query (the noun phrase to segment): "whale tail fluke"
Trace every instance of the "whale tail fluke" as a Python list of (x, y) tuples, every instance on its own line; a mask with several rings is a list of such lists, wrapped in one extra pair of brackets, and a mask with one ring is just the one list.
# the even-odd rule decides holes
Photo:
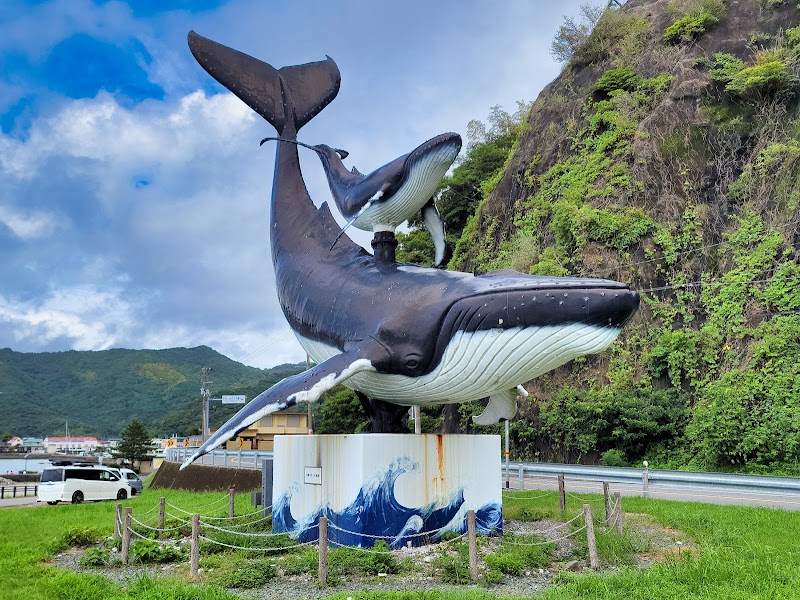
[(280, 135), (290, 125), (295, 133), (315, 116), (336, 97), (340, 86), (340, 74), (336, 63), (328, 56), (326, 60), (301, 65), (284, 67), (279, 70), (264, 62), (190, 31), (188, 35), (189, 48), (198, 62), (212, 77), (242, 100), (256, 112), (273, 125)]

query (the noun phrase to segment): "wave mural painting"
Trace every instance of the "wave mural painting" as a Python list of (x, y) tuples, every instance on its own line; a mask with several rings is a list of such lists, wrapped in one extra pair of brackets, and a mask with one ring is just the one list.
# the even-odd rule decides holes
[[(273, 531), (286, 533), (304, 543), (319, 538), (318, 520), (324, 515), (328, 520), (328, 540), (333, 545), (371, 547), (379, 538), (395, 548), (409, 544), (420, 545), (439, 540), (447, 532), (462, 534), (467, 530), (467, 512), (474, 509), (479, 533), (490, 534), (502, 531), (502, 513), (499, 471), (499, 439), (495, 436), (456, 436), (372, 434), (368, 436), (280, 436), (276, 438), (273, 513)], [(321, 484), (305, 484), (302, 474), (316, 457), (320, 457)], [(401, 449), (406, 451), (388, 456)], [(492, 472), (497, 471), (496, 483)]]
[[(364, 547), (370, 547), (379, 539), (386, 541), (391, 547), (396, 548), (407, 544), (422, 545), (439, 539), (447, 532), (464, 533), (467, 529), (464, 488), (460, 487), (441, 506), (434, 503), (419, 507), (405, 507), (396, 499), (395, 488), (398, 477), (402, 474), (419, 470), (419, 464), (404, 456), (396, 459), (385, 470), (373, 474), (361, 489), (353, 502), (341, 511), (331, 510), (329, 506), (322, 507), (298, 522), (291, 513), (291, 499), (300, 489), (300, 482), (293, 482), (273, 506), (273, 531), (286, 533), (302, 542), (315, 541), (319, 535), (318, 524), (321, 516), (325, 516), (329, 522), (328, 539), (331, 544)], [(493, 502), (475, 511), (479, 531), (486, 534), (497, 533), (502, 530), (501, 507)]]

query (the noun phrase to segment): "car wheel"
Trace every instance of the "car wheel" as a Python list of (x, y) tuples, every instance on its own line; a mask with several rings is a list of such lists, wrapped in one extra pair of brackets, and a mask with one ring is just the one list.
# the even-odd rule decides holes
[(58, 503), (58, 501), (48, 501), (47, 504), (52, 505), (57, 505)]
[(80, 491), (75, 491), (72, 496), (72, 500), (71, 500), (73, 504), (79, 504), (83, 502), (84, 500), (84, 496), (82, 492)]
[(135, 496), (137, 494), (137, 490), (134, 488), (132, 488), (131, 491), (131, 497)]
[(117, 500), (123, 500), (128, 498), (126, 490), (122, 489), (119, 489), (117, 493), (117, 497), (116, 495)]

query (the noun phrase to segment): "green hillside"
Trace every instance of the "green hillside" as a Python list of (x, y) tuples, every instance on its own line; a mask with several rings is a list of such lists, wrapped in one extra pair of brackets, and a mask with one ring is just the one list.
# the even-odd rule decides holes
[[(20, 353), (7, 349), (0, 350), (0, 404), (3, 410), (0, 420), (0, 432), (18, 435), (39, 436), (63, 433), (67, 422), (72, 435), (117, 436), (131, 420), (137, 419), (147, 425), (152, 434), (185, 434), (200, 425), (200, 375), (202, 366), (213, 368), (211, 389), (214, 396), (224, 393), (242, 393), (251, 398), (288, 374), (299, 372), (305, 366), (284, 366), (263, 370), (242, 365), (205, 346), (194, 348), (178, 348), (162, 350), (140, 350), (74, 351), (50, 353)], [(212, 409), (212, 426), (218, 425), (234, 411), (234, 407)]]
[[(612, 348), (598, 356), (582, 358), (528, 384), (532, 396), (521, 405), (521, 418), (512, 424), (516, 457), (631, 464), (646, 458), (655, 464), (690, 467), (798, 470), (800, 459), (800, 48), (800, 4), (778, 0), (633, 0), (603, 12), (593, 29), (566, 20), (553, 48), (568, 59), (560, 76), (545, 89), (520, 119), (495, 110), (442, 192), (439, 202), (444, 215), (454, 214), (454, 204), (470, 213), (468, 220), (449, 219), (451, 268), (470, 271), (511, 268), (534, 274), (600, 277), (624, 281), (642, 292), (642, 308)], [(398, 256), (418, 259), (427, 252), (421, 233), (411, 231), (403, 240)], [(507, 148), (509, 134), (516, 140), (502, 168), (488, 168), (480, 156)], [(456, 417), (464, 428), (476, 407), (462, 407)]]

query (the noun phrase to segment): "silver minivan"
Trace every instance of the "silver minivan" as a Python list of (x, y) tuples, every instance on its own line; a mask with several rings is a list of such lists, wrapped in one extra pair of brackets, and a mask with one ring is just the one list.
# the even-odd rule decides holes
[(113, 470), (119, 473), (122, 479), (131, 487), (132, 495), (135, 495), (143, 491), (143, 483), (135, 471), (131, 469), (122, 467), (123, 468), (114, 468)]

